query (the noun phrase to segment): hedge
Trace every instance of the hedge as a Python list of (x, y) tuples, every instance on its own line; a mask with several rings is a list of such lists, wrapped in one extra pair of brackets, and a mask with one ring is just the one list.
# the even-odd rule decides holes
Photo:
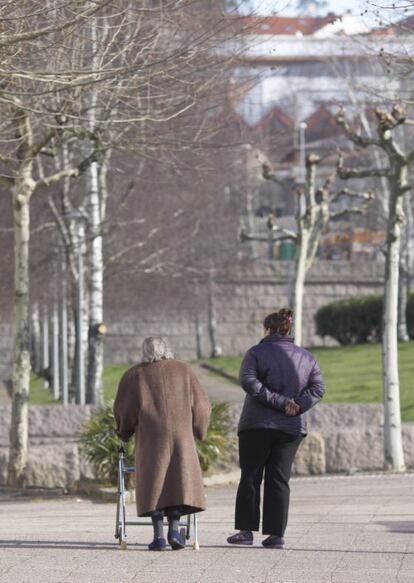
[[(333, 302), (319, 309), (315, 316), (317, 334), (323, 337), (330, 336), (336, 340), (342, 345), (381, 341), (382, 317), (382, 296), (378, 295), (361, 296)], [(407, 325), (410, 338), (414, 338), (414, 293), (408, 297), (407, 314)]]

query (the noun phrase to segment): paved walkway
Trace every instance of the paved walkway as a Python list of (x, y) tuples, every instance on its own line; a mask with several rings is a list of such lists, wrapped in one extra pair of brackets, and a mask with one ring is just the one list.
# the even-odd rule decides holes
[[(146, 549), (152, 530), (146, 527), (130, 527), (128, 550), (119, 551), (113, 537), (114, 505), (70, 498), (27, 501), (4, 497), (0, 502), (0, 583), (119, 583), (130, 581), (145, 583), (297, 583), (392, 583), (414, 583), (414, 474), (400, 476), (317, 478), (292, 479), (292, 503), (290, 521), (287, 533), (287, 549), (283, 551), (264, 549), (259, 545), (263, 536), (257, 535), (254, 547), (246, 548), (229, 547), (224, 540), (232, 530), (235, 486), (207, 488), (209, 508), (200, 518), (201, 551), (189, 549), (178, 552), (149, 553)], [(134, 506), (128, 506), (130, 519), (134, 514)]]
[(201, 384), (207, 393), (211, 401), (233, 403), (242, 403), (244, 400), (245, 394), (241, 387), (230, 381), (220, 376), (209, 371), (198, 365), (192, 365), (192, 366)]

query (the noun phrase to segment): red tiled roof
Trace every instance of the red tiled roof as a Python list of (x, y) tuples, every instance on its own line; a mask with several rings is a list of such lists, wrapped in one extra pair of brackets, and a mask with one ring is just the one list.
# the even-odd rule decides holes
[(256, 124), (255, 128), (259, 130), (263, 130), (269, 123), (274, 119), (278, 121), (282, 127), (288, 128), (292, 128), (294, 124), (290, 117), (278, 108), (274, 107)]
[(340, 18), (334, 15), (324, 17), (286, 17), (274, 16), (260, 17), (246, 16), (237, 18), (237, 22), (242, 30), (247, 33), (256, 34), (281, 35), (294, 35), (299, 32), (304, 35), (310, 35), (325, 26)]

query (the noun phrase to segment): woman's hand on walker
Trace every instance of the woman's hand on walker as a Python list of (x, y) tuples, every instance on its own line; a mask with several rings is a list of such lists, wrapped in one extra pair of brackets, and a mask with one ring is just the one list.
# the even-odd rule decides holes
[(300, 411), (300, 406), (292, 399), (291, 399), (286, 402), (285, 409), (285, 414), (288, 416), (296, 416)]

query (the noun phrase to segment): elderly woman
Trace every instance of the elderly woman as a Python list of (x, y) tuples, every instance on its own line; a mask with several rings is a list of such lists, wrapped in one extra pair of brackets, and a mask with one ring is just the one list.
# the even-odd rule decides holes
[(154, 529), (154, 539), (149, 545), (149, 550), (163, 550), (166, 546), (163, 528), (163, 519), (166, 514), (168, 520), (168, 542), (175, 551), (185, 547), (185, 539), (180, 535), (178, 525), (182, 515), (198, 512), (205, 509), (202, 474), (197, 454), (194, 436), (202, 440), (207, 432), (211, 408), (207, 397), (189, 365), (174, 359), (166, 340), (160, 336), (144, 339), (142, 362), (129, 369), (121, 379), (114, 405), (118, 437), (127, 442), (135, 432), (136, 495), (138, 516), (151, 516)]
[(240, 531), (226, 540), (231, 544), (244, 545), (253, 545), (253, 531), (259, 530), (260, 516), (260, 489), (264, 473), (263, 534), (268, 535), (261, 543), (266, 548), (284, 548), (284, 534), (287, 524), (289, 505), (289, 482), (292, 465), (297, 449), (307, 432), (306, 421), (306, 412), (320, 401), (324, 394), (324, 386), (318, 363), (311, 353), (295, 344), (291, 332), (293, 320), (293, 311), (284, 308), (267, 316), (263, 322), (264, 336), (260, 343), (248, 350), (241, 365), (240, 381), (246, 395), (238, 429), (241, 476), (236, 499), (235, 527)]

